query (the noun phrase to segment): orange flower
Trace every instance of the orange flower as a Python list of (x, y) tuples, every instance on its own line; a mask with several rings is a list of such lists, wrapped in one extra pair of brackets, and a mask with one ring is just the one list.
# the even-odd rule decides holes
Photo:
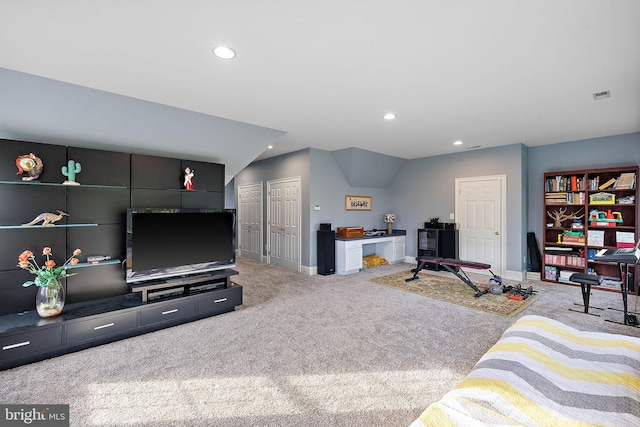
[(75, 257), (81, 254), (81, 249), (75, 249), (70, 257), (60, 266), (51, 258), (53, 256), (51, 247), (43, 247), (42, 254), (45, 259), (44, 264), (39, 265), (35, 258), (34, 254), (28, 250), (23, 251), (19, 256), (19, 260), (18, 267), (26, 270), (36, 276), (35, 280), (25, 281), (22, 286), (27, 287), (32, 285), (36, 285), (45, 288), (61, 286), (59, 280), (77, 274), (77, 273), (67, 271), (67, 266), (79, 264), (79, 260)]

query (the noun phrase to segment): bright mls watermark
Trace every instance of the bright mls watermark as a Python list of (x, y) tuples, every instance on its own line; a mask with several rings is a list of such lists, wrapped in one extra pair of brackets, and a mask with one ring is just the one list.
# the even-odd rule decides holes
[(12, 426), (25, 425), (43, 427), (69, 427), (69, 405), (62, 404), (44, 405), (25, 405), (12, 404), (8, 405), (0, 405), (0, 425), (5, 426)]

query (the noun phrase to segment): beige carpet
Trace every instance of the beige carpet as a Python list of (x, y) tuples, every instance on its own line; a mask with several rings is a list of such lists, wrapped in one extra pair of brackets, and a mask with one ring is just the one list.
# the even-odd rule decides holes
[[(404, 281), (414, 274), (410, 271), (405, 271), (384, 276), (370, 279), (371, 282), (411, 292), (428, 297), (502, 316), (511, 317), (521, 312), (532, 304), (538, 297), (537, 293), (525, 300), (520, 301), (509, 299), (509, 292), (499, 295), (488, 293), (475, 298), (475, 291), (451, 273), (446, 276), (431, 274), (424, 270), (420, 272), (419, 279), (408, 282)], [(484, 283), (474, 283), (481, 291), (489, 288), (488, 277)]]
[[(248, 426), (283, 427), (407, 427), (426, 407), (456, 385), (517, 317), (499, 316), (388, 287), (371, 284), (371, 278), (409, 271), (413, 264), (386, 265), (350, 275), (310, 276), (239, 257), (235, 281), (243, 286), (243, 304), (236, 311), (0, 372), (1, 404), (70, 404), (71, 427), (244, 427)], [(600, 308), (601, 318), (568, 310), (581, 301), (580, 287), (525, 280), (525, 284), (539, 291), (538, 301), (521, 314), (536, 314), (554, 318), (580, 329), (640, 335), (640, 329), (605, 321), (622, 319), (621, 313), (607, 308), (621, 308), (621, 294), (593, 290), (592, 305)], [(487, 277), (469, 274), (474, 283), (486, 283)], [(638, 308), (635, 295), (629, 299), (630, 308)]]

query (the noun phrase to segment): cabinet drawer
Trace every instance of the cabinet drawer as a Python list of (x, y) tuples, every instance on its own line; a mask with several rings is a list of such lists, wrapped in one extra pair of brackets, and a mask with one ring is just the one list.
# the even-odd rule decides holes
[(186, 299), (180, 299), (159, 303), (153, 303), (148, 307), (141, 310), (141, 323), (143, 326), (155, 323), (167, 321), (193, 315), (195, 312), (195, 300), (191, 298)]
[(234, 286), (226, 289), (214, 291), (200, 295), (197, 300), (198, 308), (198, 314), (214, 314), (223, 312), (242, 304), (242, 287), (238, 286)]
[(61, 345), (62, 328), (59, 326), (21, 334), (0, 337), (0, 346), (1, 350), (0, 357), (2, 360), (24, 355), (43, 350), (52, 350)]
[(73, 323), (69, 324), (67, 328), (67, 343), (70, 344), (102, 337), (130, 330), (136, 329), (136, 319), (137, 315), (136, 311), (130, 311), (128, 312), (103, 316), (90, 320)]

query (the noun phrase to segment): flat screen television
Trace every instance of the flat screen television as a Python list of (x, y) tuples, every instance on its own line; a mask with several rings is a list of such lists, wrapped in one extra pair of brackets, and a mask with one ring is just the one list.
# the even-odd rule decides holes
[(135, 283), (197, 274), (235, 267), (236, 239), (236, 209), (190, 209), (128, 208), (127, 213), (126, 260), (126, 283)]

